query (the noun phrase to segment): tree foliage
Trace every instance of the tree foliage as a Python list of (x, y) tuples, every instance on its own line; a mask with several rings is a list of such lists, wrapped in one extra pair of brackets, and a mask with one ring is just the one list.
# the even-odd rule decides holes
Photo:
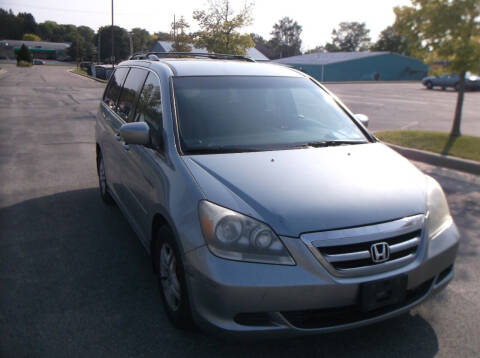
[(371, 50), (376, 51), (385, 51), (397, 53), (409, 56), (410, 52), (408, 46), (408, 41), (406, 36), (398, 34), (392, 26), (387, 26), (380, 34), (379, 38), (376, 43), (372, 45)]
[(330, 52), (347, 52), (364, 51), (368, 50), (370, 43), (370, 39), (369, 34), (370, 30), (366, 28), (366, 24), (357, 22), (340, 22), (338, 29), (332, 30), (332, 40), (325, 45), (325, 49)]
[(312, 49), (310, 49), (306, 51), (305, 50), (305, 54), (309, 54), (321, 52), (326, 52), (325, 46), (320, 45)]
[(141, 28), (135, 27), (137, 28), (134, 28), (130, 31), (132, 39), (133, 48), (133, 52), (136, 53), (144, 52), (149, 50), (150, 48), (151, 41), (151, 37), (150, 33), (146, 30)]
[(396, 21), (394, 27), (398, 33), (407, 37), (409, 48), (413, 55), (423, 58), (427, 62), (442, 60), (446, 61), (450, 64), (449, 69), (459, 74), (460, 78), (458, 95), (454, 121), (451, 132), (452, 137), (461, 135), (460, 129), (461, 117), (464, 95), (465, 73), (469, 71), (480, 71), (480, 0), (412, 0), (412, 6), (395, 7)]
[(289, 57), (301, 54), (301, 46), (302, 42), (300, 38), (302, 30), (302, 26), (292, 19), (288, 17), (284, 17), (277, 23), (273, 25), (273, 29), (271, 33), (272, 39), (269, 41), (275, 52), (273, 58)]
[(277, 52), (279, 52), (274, 47), (271, 40), (267, 40), (265, 39), (260, 35), (254, 33), (250, 33), (250, 37), (251, 37), (255, 45), (255, 48), (270, 59), (277, 58), (278, 58)]
[(30, 33), (26, 33), (22, 36), (22, 40), (27, 41), (41, 41), (41, 39), (38, 35)]
[[(114, 51), (115, 63), (125, 59), (129, 57), (130, 51), (130, 47), (128, 33), (126, 29), (116, 26), (113, 27), (114, 45)], [(98, 44), (98, 37), (100, 37), (100, 59), (104, 62), (110, 62), (111, 57), (112, 53), (112, 26), (104, 26), (100, 27), (98, 31), (94, 41)]]
[(79, 26), (74, 33), (68, 34), (74, 38), (72, 38), (70, 47), (67, 50), (67, 54), (73, 58), (78, 61), (89, 60), (94, 60), (95, 52), (94, 41), (95, 35), (94, 31), (90, 28), (86, 26)]
[(209, 0), (209, 7), (205, 10), (194, 10), (193, 17), (197, 22), (201, 30), (195, 34), (195, 43), (196, 47), (205, 47), (207, 51), (212, 52), (240, 55), (246, 55), (247, 49), (255, 45), (251, 38), (248, 34), (243, 34), (239, 33), (240, 29), (250, 24), (252, 20), (251, 15), (252, 5), (247, 4), (237, 13), (234, 12), (230, 4), (229, 0)]
[(193, 41), (193, 36), (187, 32), (190, 26), (182, 15), (179, 20), (172, 23), (171, 25), (173, 36), (174, 41), (172, 45), (172, 52), (191, 52), (191, 47), (190, 45)]
[(31, 63), (32, 61), (32, 56), (28, 48), (25, 44), (22, 44), (22, 45), (18, 51), (17, 56), (17, 64), (21, 62), (22, 61)]

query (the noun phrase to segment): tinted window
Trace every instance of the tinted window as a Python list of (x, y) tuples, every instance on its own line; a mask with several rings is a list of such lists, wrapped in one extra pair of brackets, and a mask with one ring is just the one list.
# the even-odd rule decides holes
[(138, 121), (144, 121), (149, 125), (151, 132), (153, 145), (157, 147), (159, 146), (161, 137), (162, 121), (161, 93), (158, 78), (152, 73), (150, 73), (144, 85), (137, 104), (137, 108), (135, 118)]
[(148, 73), (146, 70), (135, 68), (131, 68), (124, 83), (118, 102), (117, 107), (117, 112), (124, 120), (128, 122), (131, 116), (138, 93), (145, 80), (145, 78)]
[(128, 72), (128, 68), (119, 68), (115, 70), (115, 71), (104, 94), (104, 101), (110, 108), (114, 109), (119, 95), (121, 90), (122, 85), (125, 78), (126, 73)]
[(224, 76), (222, 77), (174, 77), (174, 85), (182, 149), (186, 151), (219, 150), (234, 150), (238, 148), (246, 150), (278, 149), (295, 146), (307, 146), (314, 142), (331, 141), (368, 141), (354, 122), (328, 94), (310, 80), (305, 78), (281, 77), (268, 77)]

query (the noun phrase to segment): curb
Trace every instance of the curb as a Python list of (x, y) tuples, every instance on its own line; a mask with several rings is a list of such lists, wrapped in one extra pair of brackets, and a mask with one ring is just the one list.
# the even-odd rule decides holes
[(67, 71), (76, 75), (82, 76), (96, 81), (104, 84), (108, 82), (109, 81), (93, 77), (89, 75), (81, 74), (73, 71), (73, 70), (69, 70)]
[(437, 154), (435, 153), (409, 148), (391, 144), (385, 142), (385, 144), (402, 155), (409, 159), (423, 162), (434, 165), (470, 173), (473, 174), (480, 175), (480, 162)]

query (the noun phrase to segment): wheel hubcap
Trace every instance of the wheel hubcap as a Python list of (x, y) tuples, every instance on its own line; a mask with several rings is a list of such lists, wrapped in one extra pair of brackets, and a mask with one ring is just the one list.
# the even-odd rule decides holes
[(166, 301), (169, 307), (175, 312), (179, 307), (181, 302), (181, 293), (180, 286), (176, 272), (176, 261), (174, 253), (171, 247), (168, 243), (164, 243), (161, 249), (160, 254), (160, 277), (161, 283)]

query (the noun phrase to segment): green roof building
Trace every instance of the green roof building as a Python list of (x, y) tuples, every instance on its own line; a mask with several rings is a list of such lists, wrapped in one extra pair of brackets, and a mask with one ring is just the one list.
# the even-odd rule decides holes
[(428, 75), (428, 66), (418, 59), (390, 52), (366, 52), (321, 52), (272, 60), (274, 62), (296, 68), (308, 74), (322, 82), (363, 81), (417, 81)]

